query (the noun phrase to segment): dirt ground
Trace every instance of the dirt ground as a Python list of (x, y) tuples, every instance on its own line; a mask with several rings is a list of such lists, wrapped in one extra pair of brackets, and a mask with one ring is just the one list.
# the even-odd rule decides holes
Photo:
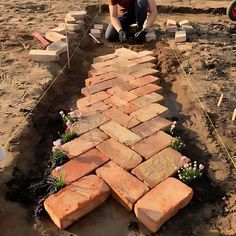
[[(189, 206), (164, 225), (156, 235), (170, 236), (175, 235), (236, 235), (236, 216), (235, 171), (231, 161), (219, 144), (214, 132), (183, 75), (180, 67), (166, 39), (164, 23), (167, 19), (183, 20), (188, 19), (193, 22), (197, 32), (189, 37), (189, 43), (175, 46), (172, 37), (168, 37), (172, 46), (177, 52), (183, 67), (189, 76), (196, 92), (221, 136), (234, 160), (236, 155), (236, 123), (231, 121), (232, 114), (236, 100), (235, 66), (236, 56), (236, 25), (228, 20), (225, 16), (214, 14), (188, 14), (187, 12), (177, 13), (168, 10), (168, 13), (159, 14), (156, 24), (158, 39), (157, 45), (153, 44), (137, 46), (127, 46), (135, 50), (140, 50), (144, 48), (156, 51), (162, 84), (165, 90), (166, 98), (166, 105), (171, 109), (171, 118), (178, 120), (179, 135), (184, 139), (187, 144), (186, 154), (195, 160), (200, 160), (207, 165), (207, 174), (197, 188), (194, 200)], [(28, 185), (24, 185), (28, 176), (40, 176), (47, 166), (46, 158), (59, 129), (59, 119), (58, 112), (62, 109), (67, 110), (75, 106), (75, 102), (80, 96), (80, 89), (84, 86), (84, 82), (93, 57), (113, 52), (119, 44), (106, 44), (102, 46), (97, 46), (87, 36), (71, 60), (71, 69), (64, 71), (35, 110), (17, 135), (11, 140), (7, 160), (1, 164), (0, 175), (0, 229), (1, 235), (8, 236), (66, 235), (97, 236), (150, 235), (149, 231), (139, 223), (140, 231), (130, 231), (127, 226), (129, 222), (136, 221), (135, 216), (124, 209), (112, 199), (75, 224), (66, 231), (58, 230), (47, 217), (35, 220), (32, 214), (34, 204), (27, 192)], [(92, 4), (98, 1), (39, 1), (0, 1), (0, 10), (5, 13), (0, 16), (0, 45), (1, 49), (0, 60), (0, 125), (0, 143), (4, 144), (21, 122), (66, 62), (66, 54), (61, 57), (59, 63), (36, 63), (29, 60), (28, 54), (30, 49), (42, 48), (39, 42), (33, 39), (31, 32), (36, 31), (42, 34), (62, 21), (68, 10), (81, 9), (88, 4)], [(85, 25), (80, 34), (70, 33), (71, 47), (71, 53), (75, 48), (84, 32), (96, 13), (95, 9), (88, 8), (89, 13)], [(18, 193), (15, 202), (9, 201), (5, 194), (9, 192), (9, 187)], [(105, 13), (97, 18), (94, 22), (108, 24), (108, 15)], [(196, 6), (196, 1), (188, 1), (194, 3), (195, 9), (213, 1), (197, 1), (200, 5)], [(221, 108), (216, 107), (221, 93), (225, 93)], [(177, 7), (182, 1), (165, 1)], [(5, 184), (12, 179), (13, 174), (20, 177), (13, 179), (10, 186)]]

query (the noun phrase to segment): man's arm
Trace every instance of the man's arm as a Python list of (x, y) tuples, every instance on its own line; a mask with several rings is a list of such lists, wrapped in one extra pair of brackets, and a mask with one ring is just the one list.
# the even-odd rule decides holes
[(156, 19), (157, 15), (157, 10), (155, 2), (155, 0), (148, 0), (149, 10), (150, 12), (143, 26), (144, 29), (149, 29), (153, 24)]
[(113, 26), (116, 30), (118, 33), (122, 28), (122, 27), (118, 17), (118, 5), (109, 5), (109, 9), (111, 22)]

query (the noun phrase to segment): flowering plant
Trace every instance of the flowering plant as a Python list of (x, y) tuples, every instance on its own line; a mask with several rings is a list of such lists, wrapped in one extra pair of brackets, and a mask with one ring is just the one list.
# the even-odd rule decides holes
[(181, 152), (186, 146), (180, 137), (176, 137), (175, 139), (171, 141), (171, 147), (176, 150)]
[(169, 130), (169, 133), (173, 136), (175, 134), (175, 130), (177, 122), (175, 121), (174, 120)]
[(63, 151), (58, 148), (57, 149), (54, 145), (51, 159), (52, 164), (52, 168), (56, 167), (54, 166), (59, 166), (63, 164), (69, 160), (67, 159), (69, 159), (65, 153), (63, 153)]
[(179, 179), (183, 181), (184, 182), (189, 183), (198, 178), (201, 176), (202, 176), (202, 174), (204, 167), (202, 164), (197, 165), (197, 161), (194, 161), (194, 163), (188, 163), (184, 164), (184, 166), (179, 170), (178, 171), (178, 175)]
[(63, 144), (64, 144), (78, 137), (78, 136), (74, 131), (66, 130), (65, 133), (61, 134), (61, 139)]
[(61, 116), (65, 124), (68, 126), (74, 123), (79, 121), (82, 117), (82, 113), (80, 112), (79, 114), (75, 113), (71, 108), (71, 111), (67, 114), (64, 113), (64, 111), (60, 111), (59, 113)]
[(65, 176), (61, 174), (59, 177), (60, 178), (53, 176), (49, 176), (47, 180), (47, 182), (49, 186), (47, 191), (51, 193), (52, 194), (56, 193), (57, 192), (65, 186)]

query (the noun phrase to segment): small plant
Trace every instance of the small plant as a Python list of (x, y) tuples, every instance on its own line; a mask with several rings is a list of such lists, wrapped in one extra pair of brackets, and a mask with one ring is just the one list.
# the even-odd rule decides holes
[(54, 146), (53, 149), (51, 160), (53, 169), (55, 166), (59, 166), (67, 162), (69, 158), (62, 152), (63, 151), (59, 149)]
[(181, 152), (186, 146), (183, 141), (182, 141), (180, 137), (176, 137), (171, 143), (171, 147), (176, 150)]
[(169, 130), (170, 135), (174, 136), (175, 134), (175, 130), (177, 122), (175, 121), (174, 120)]
[(65, 186), (64, 175), (61, 174), (59, 177), (60, 178), (53, 176), (49, 176), (47, 180), (47, 183), (49, 186), (47, 191), (51, 194), (52, 194), (57, 192)]
[(64, 111), (60, 111), (59, 114), (60, 114), (62, 118), (64, 123), (68, 126), (74, 123), (79, 121), (82, 117), (82, 113), (76, 114), (71, 108), (71, 111), (67, 114), (64, 113)]
[(195, 180), (201, 176), (202, 176), (202, 174), (204, 167), (202, 164), (197, 165), (197, 161), (194, 161), (194, 163), (188, 163), (184, 164), (184, 166), (179, 170), (178, 171), (178, 176), (180, 180), (186, 183), (189, 183)]
[(78, 135), (73, 131), (65, 131), (65, 133), (61, 135), (61, 140), (63, 144), (64, 144), (78, 137)]

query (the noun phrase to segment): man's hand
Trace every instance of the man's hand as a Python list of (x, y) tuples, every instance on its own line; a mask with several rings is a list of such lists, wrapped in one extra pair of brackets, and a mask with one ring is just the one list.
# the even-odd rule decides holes
[(123, 43), (127, 42), (127, 36), (125, 31), (121, 29), (119, 32), (119, 39), (121, 43)]
[(137, 43), (141, 43), (145, 41), (145, 37), (147, 33), (147, 30), (146, 29), (142, 29), (142, 30), (137, 32), (134, 36), (134, 41)]

